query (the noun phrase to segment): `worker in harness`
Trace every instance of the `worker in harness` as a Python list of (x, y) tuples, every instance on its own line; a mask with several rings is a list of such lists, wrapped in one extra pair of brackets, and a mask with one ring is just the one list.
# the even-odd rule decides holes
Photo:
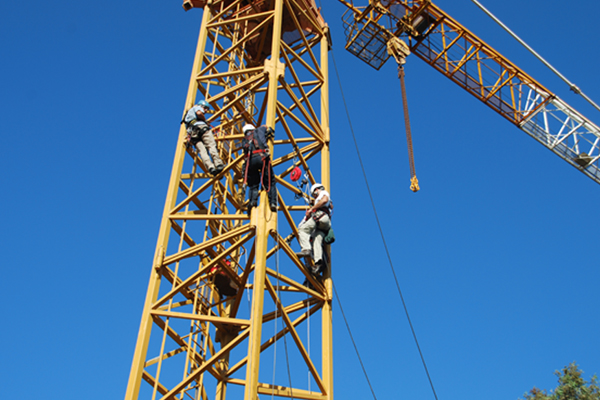
[(244, 178), (244, 186), (248, 185), (249, 191), (248, 215), (252, 208), (257, 206), (259, 190), (259, 185), (262, 184), (262, 189), (266, 190), (271, 211), (277, 211), (277, 192), (275, 184), (275, 177), (273, 171), (269, 151), (268, 140), (274, 138), (274, 130), (266, 126), (261, 126), (257, 128), (250, 124), (246, 124), (243, 128), (244, 137), (242, 144), (244, 155), (244, 164), (242, 169)]
[[(301, 248), (300, 252), (295, 254), (299, 257), (306, 257), (312, 254), (315, 267), (312, 272), (317, 275), (324, 268), (323, 255), (323, 240), (331, 229), (331, 218), (332, 204), (329, 193), (325, 189), (323, 185), (316, 183), (310, 188), (310, 194), (315, 202), (307, 209), (305, 217), (300, 223), (298, 227), (299, 240)], [(311, 249), (311, 238), (313, 239), (312, 244), (312, 252)]]
[[(235, 282), (232, 281), (225, 271), (223, 271), (221, 265), (216, 265), (210, 269), (213, 274), (213, 282), (219, 294), (222, 298), (228, 296), (232, 296), (236, 295), (239, 288), (238, 287)], [(225, 263), (227, 268), (231, 269), (231, 264), (229, 260), (226, 260)]]
[[(206, 100), (201, 100), (185, 113), (184, 121), (188, 135), (187, 142), (196, 147), (200, 157), (204, 165), (208, 170), (211, 175), (215, 176), (223, 170), (224, 164), (219, 155), (213, 133), (206, 120), (205, 113), (209, 112), (210, 106)], [(209, 152), (212, 159), (209, 156)]]

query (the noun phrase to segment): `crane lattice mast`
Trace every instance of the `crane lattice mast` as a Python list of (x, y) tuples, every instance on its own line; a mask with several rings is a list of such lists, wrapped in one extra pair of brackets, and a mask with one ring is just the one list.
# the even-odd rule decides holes
[[(304, 187), (288, 180), (290, 173), (298, 167), (303, 170), (308, 185), (319, 182), (330, 191), (329, 154), (328, 52), (330, 47), (328, 29), (313, 0), (193, 0), (184, 2), (184, 9), (203, 8), (202, 21), (185, 107), (186, 111), (198, 100), (206, 99), (214, 111), (208, 120), (212, 125), (220, 156), (225, 162), (225, 170), (213, 177), (192, 149), (185, 146), (186, 128), (181, 125), (146, 298), (125, 399), (256, 399), (265, 396), (329, 400), (333, 398), (331, 293), (330, 264), (322, 279), (317, 279), (292, 249), (292, 243), (284, 239), (299, 235), (296, 225), (301, 220), (308, 205), (296, 202)], [(246, 124), (265, 125), (275, 128), (275, 136), (269, 146), (278, 194), (278, 211), (270, 211), (265, 190), (261, 191), (259, 203), (248, 216), (244, 190), (242, 128)], [(286, 373), (273, 376), (273, 357), (278, 345), (277, 355), (289, 354), (292, 372), (300, 369), (302, 378), (289, 379)], [(235, 293), (225, 294), (219, 291), (215, 279), (225, 277)], [(312, 330), (300, 329), (311, 321)]]

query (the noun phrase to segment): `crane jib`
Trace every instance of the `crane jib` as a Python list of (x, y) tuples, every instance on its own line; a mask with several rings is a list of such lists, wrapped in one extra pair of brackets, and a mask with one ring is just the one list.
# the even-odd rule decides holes
[(600, 184), (600, 128), (551, 92), (435, 5), (428, 0), (376, 1), (364, 7), (357, 7), (344, 0), (338, 0), (348, 7), (343, 19), (347, 42), (346, 49), (378, 71), (390, 57), (386, 50), (387, 42), (393, 37), (399, 37), (407, 42), (411, 52), (471, 94), (593, 180)]

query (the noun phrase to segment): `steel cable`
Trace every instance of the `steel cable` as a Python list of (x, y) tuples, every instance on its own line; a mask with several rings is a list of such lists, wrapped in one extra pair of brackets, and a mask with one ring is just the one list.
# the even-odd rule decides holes
[(338, 302), (342, 316), (344, 320), (346, 326), (352, 343), (354, 347), (356, 353), (360, 364), (374, 399), (377, 400), (375, 393), (370, 381), (365, 367), (360, 356), (358, 348), (355, 342), (349, 325), (342, 307), (341, 301), (337, 292), (335, 285), (332, 279), (332, 283), (336, 298)]
[(436, 392), (429, 372), (422, 352), (412, 323), (408, 311), (395, 271), (385, 238), (378, 215), (364, 166), (360, 153), (350, 117), (339, 74), (333, 51), (332, 52), (332, 58), (336, 75), (342, 98), (350, 129), (361, 168), (378, 227), (393, 276), (411, 331), (417, 348), (435, 399), (438, 400)]

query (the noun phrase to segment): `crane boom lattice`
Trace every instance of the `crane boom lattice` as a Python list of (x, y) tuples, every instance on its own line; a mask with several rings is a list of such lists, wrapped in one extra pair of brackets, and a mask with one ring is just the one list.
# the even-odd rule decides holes
[(428, 0), (392, 0), (370, 1), (368, 6), (357, 7), (352, 1), (338, 0), (348, 7), (343, 17), (347, 41), (346, 49), (376, 69), (380, 69), (389, 57), (385, 50), (386, 43), (394, 36), (405, 39), (409, 45), (411, 52), (444, 75), (593, 180), (600, 184), (600, 128), (543, 86), (435, 5)]

